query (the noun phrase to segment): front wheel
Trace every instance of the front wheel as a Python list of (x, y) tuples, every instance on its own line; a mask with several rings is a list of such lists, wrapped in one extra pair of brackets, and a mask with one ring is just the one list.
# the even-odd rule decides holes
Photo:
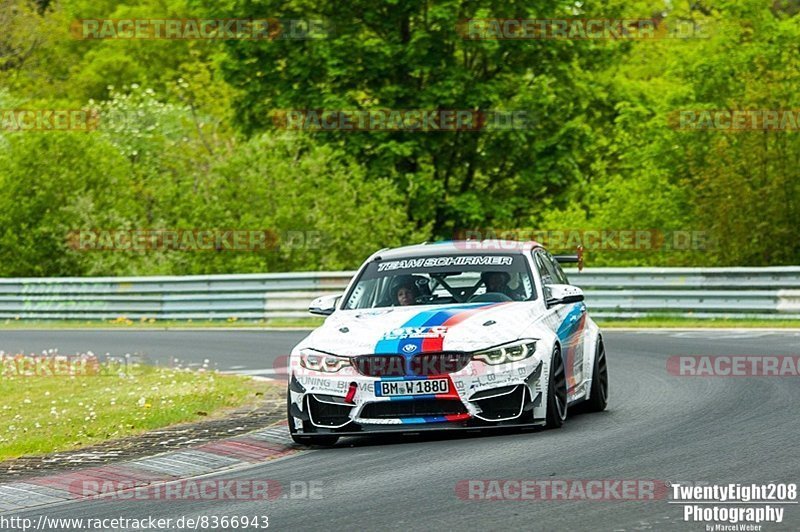
[(295, 443), (304, 445), (333, 446), (338, 440), (340, 436), (332, 435), (314, 435), (298, 434), (293, 426), (294, 422), (293, 417), (290, 410), (291, 404), (290, 392), (287, 389), (287, 419), (291, 438)]
[(551, 358), (550, 371), (550, 375), (548, 383), (547, 393), (546, 428), (560, 428), (565, 422), (567, 415), (567, 387), (565, 371), (563, 360), (559, 347), (555, 347)]

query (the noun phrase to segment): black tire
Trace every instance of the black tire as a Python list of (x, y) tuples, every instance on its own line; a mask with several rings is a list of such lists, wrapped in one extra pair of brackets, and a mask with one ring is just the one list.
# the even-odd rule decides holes
[(568, 407), (567, 398), (567, 387), (565, 370), (562, 356), (559, 347), (555, 347), (551, 359), (550, 370), (550, 374), (547, 391), (546, 428), (560, 428), (564, 423), (567, 417), (567, 411)]
[(340, 436), (332, 435), (314, 435), (298, 434), (293, 426), (292, 416), (290, 410), (291, 399), (290, 398), (290, 393), (287, 389), (287, 417), (290, 435), (293, 441), (298, 444), (305, 445), (328, 446), (333, 446), (338, 440)]
[(598, 339), (596, 354), (594, 360), (590, 397), (584, 402), (586, 412), (599, 412), (606, 409), (608, 400), (608, 375), (607, 362), (604, 345), (602, 339)]

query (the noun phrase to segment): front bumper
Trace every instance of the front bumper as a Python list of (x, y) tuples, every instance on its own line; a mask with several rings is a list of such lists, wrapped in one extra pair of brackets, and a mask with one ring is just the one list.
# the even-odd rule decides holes
[[(289, 422), (293, 432), (300, 434), (360, 434), (372, 432), (411, 432), (460, 428), (464, 429), (497, 426), (543, 424), (545, 416), (546, 381), (541, 377), (548, 374), (545, 363), (535, 356), (523, 361), (495, 366), (473, 361), (456, 373), (425, 377), (369, 377), (350, 371), (331, 373), (313, 372), (295, 365), (290, 377), (289, 394)], [(448, 393), (386, 397), (381, 394), (381, 383), (404, 383), (428, 379), (448, 379)]]

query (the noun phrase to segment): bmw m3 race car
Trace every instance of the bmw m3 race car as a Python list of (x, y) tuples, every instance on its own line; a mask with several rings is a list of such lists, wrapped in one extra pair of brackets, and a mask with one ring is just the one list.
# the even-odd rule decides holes
[(309, 312), (328, 316), (325, 322), (297, 345), (290, 355), (287, 403), (289, 429), (294, 442), (331, 446), (343, 435), (501, 426), (534, 426), (559, 427), (566, 421), (568, 408), (581, 402), (587, 411), (602, 411), (608, 404), (608, 371), (601, 332), (588, 315), (581, 289), (571, 286), (558, 261), (578, 261), (576, 256), (555, 258), (535, 242), (494, 241), (445, 241), (378, 251), (366, 260), (341, 296), (324, 296), (313, 301)]

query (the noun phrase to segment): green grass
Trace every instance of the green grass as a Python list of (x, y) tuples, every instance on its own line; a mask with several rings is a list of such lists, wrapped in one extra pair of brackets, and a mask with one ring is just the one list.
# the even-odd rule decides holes
[(0, 460), (26, 455), (73, 449), (112, 439), (120, 438), (179, 423), (217, 417), (232, 408), (258, 404), (274, 385), (245, 377), (173, 368), (139, 367), (122, 375), (90, 372), (81, 376), (48, 376), (25, 374), (36, 372), (15, 371), (6, 359), (0, 379)]

